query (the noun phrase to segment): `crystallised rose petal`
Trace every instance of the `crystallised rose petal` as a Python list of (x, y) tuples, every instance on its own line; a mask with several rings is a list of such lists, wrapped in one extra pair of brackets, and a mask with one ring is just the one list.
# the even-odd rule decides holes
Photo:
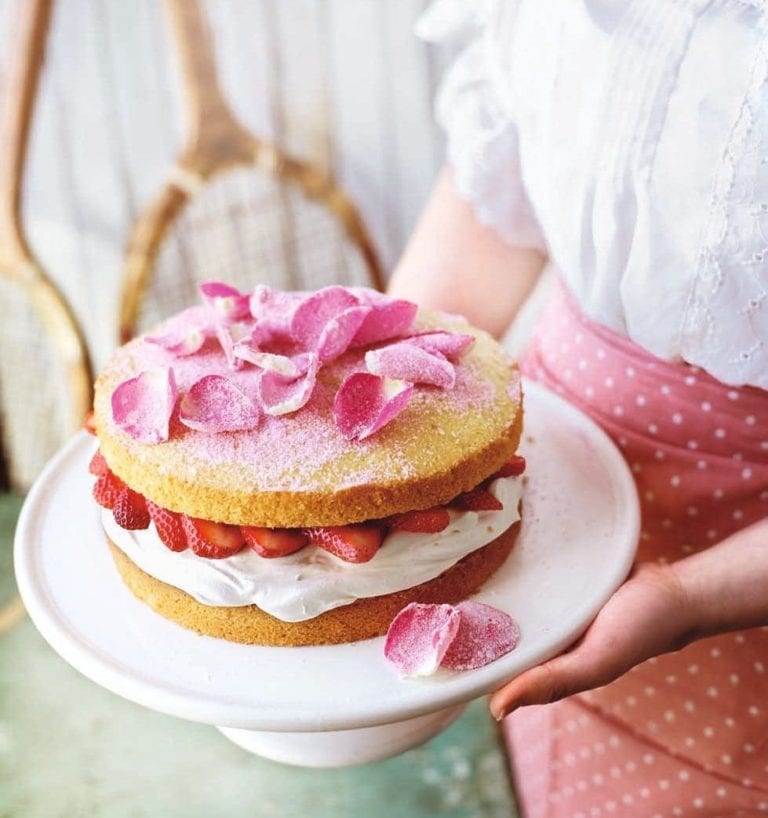
[(210, 281), (200, 284), (199, 289), (205, 303), (213, 309), (217, 316), (227, 323), (244, 320), (249, 315), (249, 302), (250, 296), (242, 293), (235, 288), (222, 282)]
[(457, 632), (441, 661), (441, 666), (453, 670), (468, 670), (481, 667), (499, 658), (512, 650), (517, 646), (520, 634), (518, 624), (505, 612), (479, 602), (465, 601), (456, 606), (460, 616)]
[(173, 412), (178, 394), (173, 370), (168, 367), (158, 367), (144, 371), (135, 377), (118, 384), (111, 396), (111, 406), (113, 419), (117, 426), (139, 443), (155, 444), (168, 440), (170, 418)]
[(450, 389), (455, 385), (455, 367), (441, 355), (435, 355), (417, 346), (413, 345), (407, 340), (369, 351), (365, 355), (365, 363), (370, 372), (390, 378), (416, 383), (427, 384)]
[(401, 299), (392, 299), (382, 295), (364, 302), (369, 304), (371, 310), (362, 323), (352, 340), (353, 346), (364, 346), (396, 338), (406, 334), (410, 329), (418, 309), (415, 303)]
[(211, 326), (205, 306), (191, 307), (163, 324), (163, 332), (157, 335), (148, 335), (143, 338), (145, 342), (159, 346), (179, 357), (191, 355), (200, 350), (211, 331)]
[(409, 337), (408, 342), (434, 354), (441, 354), (451, 361), (455, 360), (474, 344), (475, 340), (474, 336), (445, 330), (434, 330), (417, 334)]
[(346, 351), (360, 327), (372, 308), (365, 306), (355, 306), (346, 309), (327, 322), (319, 335), (316, 345), (316, 351), (321, 363), (326, 363), (338, 357)]
[(455, 637), (460, 625), (460, 613), (454, 606), (429, 604), (411, 603), (398, 613), (390, 625), (385, 639), (384, 652), (385, 658), (393, 664), (404, 677), (424, 676), (435, 673)]
[(263, 408), (267, 414), (275, 416), (292, 413), (303, 407), (309, 400), (315, 387), (319, 362), (316, 355), (309, 353), (305, 356), (295, 356), (298, 360), (298, 368), (305, 367), (304, 373), (297, 378), (290, 378), (273, 371), (265, 371), (260, 381), (260, 396)]
[(365, 440), (391, 421), (406, 408), (414, 389), (413, 385), (400, 381), (391, 380), (374, 374), (359, 372), (351, 375), (344, 381), (335, 397), (333, 411), (336, 426), (343, 435), (351, 440)]
[(346, 310), (359, 305), (357, 297), (344, 287), (334, 285), (320, 290), (313, 294), (306, 297), (299, 303), (294, 312), (291, 321), (291, 336), (307, 350), (315, 350), (327, 324)]
[(180, 406), (179, 419), (186, 426), (197, 431), (206, 432), (215, 432), (238, 431), (254, 429), (258, 425), (261, 413), (257, 404), (237, 385), (224, 376), (218, 375), (207, 375), (195, 382), (183, 397)]

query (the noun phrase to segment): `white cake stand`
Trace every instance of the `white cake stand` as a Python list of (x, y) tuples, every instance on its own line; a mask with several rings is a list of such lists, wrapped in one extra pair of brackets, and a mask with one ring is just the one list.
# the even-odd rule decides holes
[(345, 766), (389, 757), (425, 741), (453, 721), (469, 701), (491, 691), (525, 669), (560, 652), (578, 637), (604, 602), (624, 579), (633, 560), (639, 529), (639, 511), (633, 480), (620, 454), (601, 430), (574, 408), (537, 385), (526, 384), (525, 432), (521, 450), (529, 461), (521, 533), (511, 556), (476, 598), (509, 612), (519, 623), (522, 635), (518, 649), (485, 667), (471, 672), (440, 671), (427, 679), (402, 680), (383, 657), (383, 638), (336, 646), (283, 648), (245, 646), (198, 635), (162, 618), (132, 596), (120, 579), (105, 544), (97, 507), (90, 496), (93, 479), (86, 469), (95, 441), (83, 432), (68, 443), (47, 466), (28, 496), (17, 527), (15, 555), (18, 586), (33, 621), (52, 647), (68, 662), (93, 681), (141, 705), (182, 718), (214, 725), (240, 746), (274, 760), (306, 766)]

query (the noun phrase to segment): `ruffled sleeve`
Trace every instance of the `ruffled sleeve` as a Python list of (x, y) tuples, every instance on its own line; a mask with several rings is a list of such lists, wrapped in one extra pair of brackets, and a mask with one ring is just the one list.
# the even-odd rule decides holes
[(498, 66), (494, 66), (491, 39), (494, 15), (491, 3), (470, 3), (465, 0), (435, 0), (419, 19), (416, 29), (418, 36), (430, 42), (465, 41), (464, 48), (444, 76), (436, 101), (436, 116), (447, 137), (447, 158), (454, 171), (456, 189), (459, 195), (471, 204), (480, 223), (493, 228), (509, 243), (544, 250), (546, 243), (525, 190), (521, 171), (517, 127), (510, 104), (502, 92)]

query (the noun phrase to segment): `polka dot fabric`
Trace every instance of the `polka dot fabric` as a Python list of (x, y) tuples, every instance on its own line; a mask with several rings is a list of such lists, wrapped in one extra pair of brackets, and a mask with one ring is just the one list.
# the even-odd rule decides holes
[[(610, 685), (550, 706), (522, 708), (505, 721), (519, 794), (527, 818), (587, 818), (616, 815), (625, 818), (675, 818), (679, 816), (768, 816), (768, 629), (760, 628), (701, 640), (676, 653), (649, 660)], [(673, 561), (705, 548), (768, 514), (768, 393), (756, 389), (727, 387), (696, 367), (662, 361), (583, 316), (570, 295), (561, 287), (543, 314), (520, 364), (526, 375), (550, 387), (598, 421), (622, 451), (634, 474), (641, 503), (643, 525), (637, 560)]]

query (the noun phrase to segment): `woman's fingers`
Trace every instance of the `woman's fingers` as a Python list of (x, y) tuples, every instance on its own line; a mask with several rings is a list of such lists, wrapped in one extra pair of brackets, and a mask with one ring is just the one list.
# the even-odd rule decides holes
[(491, 698), (490, 709), (495, 718), (500, 719), (518, 707), (533, 704), (547, 704), (576, 693), (602, 686), (614, 680), (637, 664), (652, 656), (680, 648), (685, 642), (690, 625), (682, 590), (672, 574), (667, 569), (654, 565), (640, 565), (631, 577), (606, 603), (582, 637), (569, 651), (524, 672), (496, 692)]

